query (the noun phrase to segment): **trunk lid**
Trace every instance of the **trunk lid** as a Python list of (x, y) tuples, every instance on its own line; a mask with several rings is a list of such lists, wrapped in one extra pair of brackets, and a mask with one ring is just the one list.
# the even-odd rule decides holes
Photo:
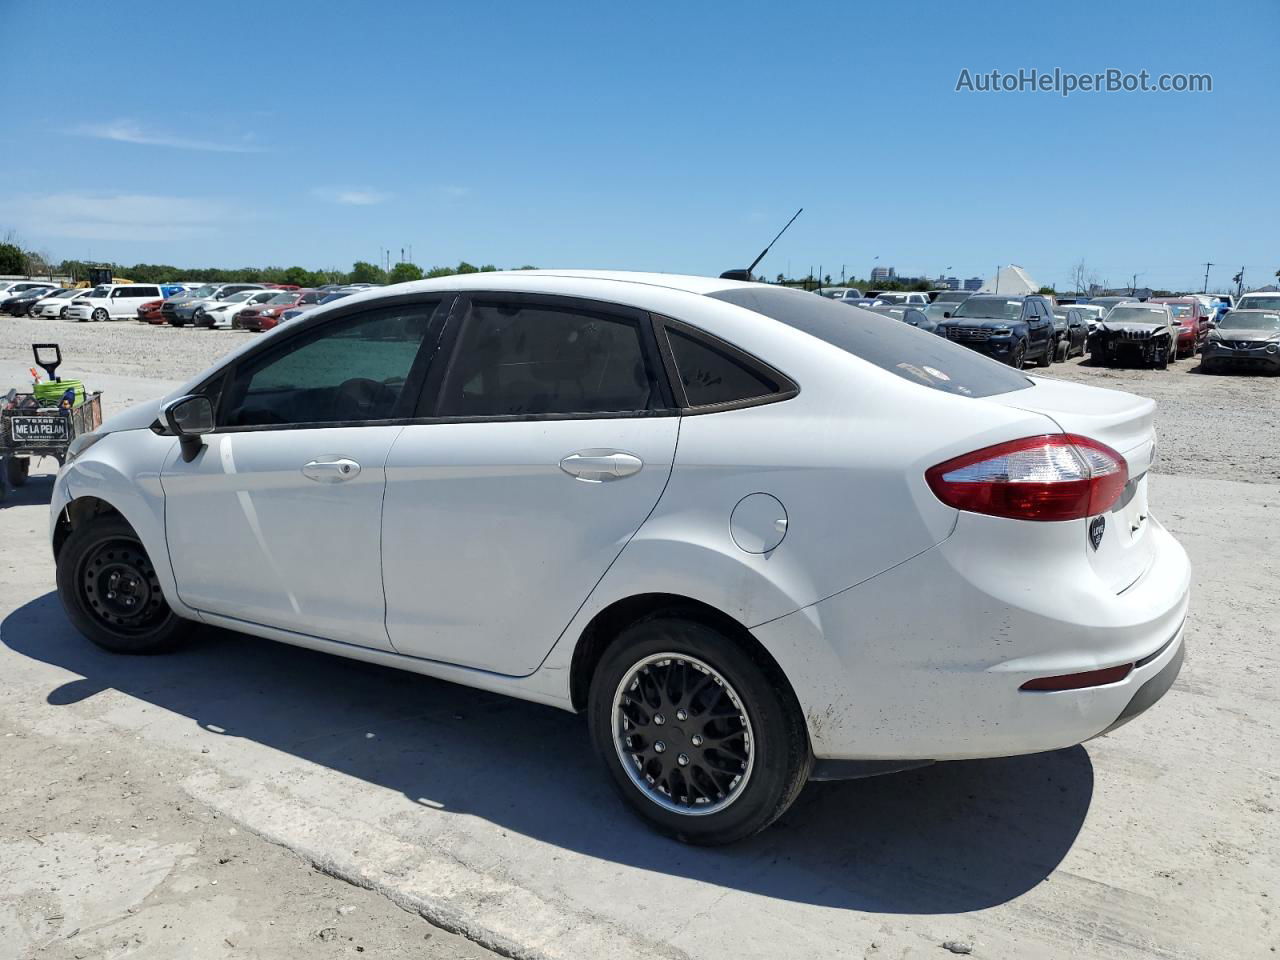
[(1128, 393), (1033, 376), (1034, 388), (987, 398), (1007, 406), (1048, 416), (1066, 433), (1078, 434), (1100, 441), (1123, 455), (1128, 465), (1129, 480), (1122, 495), (1106, 514), (1073, 522), (1081, 525), (1081, 545), (1096, 575), (1116, 593), (1123, 592), (1144, 574), (1153, 559), (1154, 545), (1148, 535), (1150, 524), (1147, 496), (1147, 474), (1155, 458), (1154, 401)]

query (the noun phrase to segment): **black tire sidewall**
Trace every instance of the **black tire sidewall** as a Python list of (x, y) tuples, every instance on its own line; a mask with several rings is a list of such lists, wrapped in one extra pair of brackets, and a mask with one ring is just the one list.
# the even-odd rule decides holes
[(59, 598), (72, 625), (88, 639), (100, 647), (117, 653), (150, 653), (168, 651), (180, 640), (188, 625), (165, 604), (167, 617), (148, 632), (136, 634), (122, 634), (113, 630), (92, 615), (86, 607), (80, 588), (80, 567), (94, 548), (106, 541), (126, 539), (135, 542), (145, 551), (145, 547), (128, 523), (117, 517), (100, 517), (82, 523), (73, 529), (58, 554), (56, 566), (56, 581)]
[[(609, 770), (611, 780), (626, 803), (658, 830), (683, 842), (707, 845), (730, 843), (761, 831), (784, 813), (804, 786), (812, 761), (803, 717), (788, 687), (738, 642), (713, 626), (675, 616), (659, 616), (640, 621), (623, 631), (606, 651), (596, 668), (589, 696), (588, 721), (594, 748)], [(724, 810), (704, 815), (686, 815), (665, 809), (653, 801), (631, 781), (618, 756), (613, 742), (612, 701), (619, 683), (636, 664), (648, 656), (667, 652), (695, 657), (718, 671), (739, 695), (753, 729), (753, 763), (751, 775), (738, 798)]]

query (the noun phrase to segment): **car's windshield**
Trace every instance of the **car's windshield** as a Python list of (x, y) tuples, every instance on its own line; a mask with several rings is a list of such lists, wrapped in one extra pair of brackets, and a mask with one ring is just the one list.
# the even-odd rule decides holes
[(982, 397), (1029, 388), (1033, 382), (1014, 369), (916, 327), (869, 311), (851, 311), (846, 306), (791, 290), (766, 287), (762, 285), (723, 290), (709, 295), (771, 318), (843, 350), (879, 368), (921, 386), (963, 396)]
[(232, 295), (224, 299), (223, 303), (238, 303), (247, 301), (254, 295), (255, 291), (243, 291)]
[(1157, 307), (1134, 305), (1120, 305), (1113, 308), (1106, 316), (1106, 322), (1129, 322), (1159, 324), (1167, 324), (1167, 315), (1164, 307)]
[(975, 297), (969, 298), (957, 306), (952, 315), (954, 319), (970, 318), (1016, 320), (1021, 316), (1022, 304), (1021, 300), (995, 297)]
[(336, 301), (350, 295), (348, 292), (339, 292), (335, 293), (332, 293), (324, 297), (320, 302), (321, 305)]
[(1237, 310), (1226, 314), (1219, 323), (1219, 330), (1225, 331), (1236, 330), (1266, 330), (1270, 332), (1280, 332), (1280, 313), (1276, 313), (1252, 310), (1247, 312)]
[(933, 302), (936, 303), (959, 303), (971, 298), (971, 293), (964, 291), (944, 291), (939, 293)]
[(1237, 306), (1237, 309), (1270, 310), (1280, 310), (1280, 295), (1270, 296), (1251, 296), (1242, 297)]
[(883, 293), (878, 295), (877, 299), (888, 304), (899, 304), (907, 302), (907, 295), (904, 293)]
[(207, 286), (202, 286), (192, 292), (193, 298), (207, 298), (212, 296), (218, 288), (217, 285), (205, 285)]
[(292, 304), (297, 301), (299, 295), (292, 293), (282, 293), (274, 295), (265, 302), (269, 305), (275, 305)]
[(92, 289), (85, 295), (89, 298), (104, 298), (108, 296), (109, 288), (104, 286), (100, 286)]

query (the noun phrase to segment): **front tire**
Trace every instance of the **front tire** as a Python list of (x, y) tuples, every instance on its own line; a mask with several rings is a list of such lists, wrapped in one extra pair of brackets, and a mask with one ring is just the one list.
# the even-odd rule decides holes
[(94, 322), (104, 322), (108, 320), (108, 314), (106, 310), (102, 308), (97, 308), (92, 311), (91, 318)]
[(710, 625), (676, 616), (656, 615), (626, 628), (606, 651), (596, 669), (590, 689), (588, 715), (593, 744), (624, 801), (654, 828), (687, 844), (718, 845), (737, 841), (766, 828), (789, 808), (806, 782), (812, 762), (803, 716), (788, 686), (731, 636)]
[(104, 516), (79, 523), (68, 536), (57, 557), (56, 576), (58, 594), (72, 624), (94, 644), (117, 653), (154, 653), (173, 648), (189, 629), (188, 623), (173, 613), (163, 596), (156, 573), (135, 531), (119, 516)]

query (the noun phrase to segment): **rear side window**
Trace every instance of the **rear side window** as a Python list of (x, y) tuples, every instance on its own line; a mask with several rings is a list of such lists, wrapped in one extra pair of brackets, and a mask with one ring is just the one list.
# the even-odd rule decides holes
[(929, 388), (963, 396), (984, 397), (1029, 388), (1033, 383), (1020, 372), (943, 338), (890, 318), (859, 308), (838, 304), (802, 292), (759, 285), (716, 292), (708, 296), (749, 309), (817, 338), (907, 380)]
[(689, 407), (696, 407), (748, 401), (772, 395), (781, 391), (778, 383), (729, 356), (727, 352), (668, 327), (667, 336)]
[(646, 356), (638, 323), (625, 318), (526, 303), (476, 300), (465, 322), (441, 393), (440, 417), (496, 417), (643, 412), (661, 406)]

